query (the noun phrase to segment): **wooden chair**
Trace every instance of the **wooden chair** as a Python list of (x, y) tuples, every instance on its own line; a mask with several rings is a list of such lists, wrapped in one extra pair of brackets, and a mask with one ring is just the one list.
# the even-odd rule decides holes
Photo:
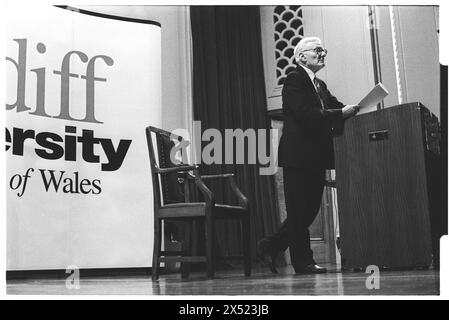
[[(214, 275), (214, 251), (214, 228), (216, 220), (223, 220), (232, 219), (240, 221), (241, 230), (243, 239), (243, 256), (238, 256), (244, 260), (244, 276), (250, 276), (251, 270), (250, 225), (249, 202), (236, 185), (233, 174), (223, 174), (204, 176), (200, 176), (198, 166), (188, 164), (183, 162), (179, 163), (173, 163), (170, 158), (170, 152), (175, 144), (173, 140), (181, 142), (183, 138), (164, 130), (149, 126), (146, 130), (146, 134), (149, 153), (153, 186), (154, 208), (154, 246), (152, 268), (152, 279), (157, 281), (159, 274), (160, 262), (182, 262), (182, 277), (188, 276), (189, 264), (193, 262), (206, 262), (207, 277), (211, 279)], [(173, 252), (161, 251), (161, 231), (162, 221), (186, 221), (187, 234), (186, 249), (181, 252)], [(238, 200), (238, 206), (217, 204), (213, 193), (206, 185), (203, 180), (211, 180), (214, 179), (224, 179), (228, 181), (230, 187)], [(194, 223), (202, 220), (204, 224), (205, 236), (205, 256), (198, 256), (192, 255), (190, 236), (191, 227)], [(190, 185), (203, 196), (204, 202), (191, 202), (191, 190)], [(157, 161), (154, 153), (157, 149)], [(154, 136), (156, 143), (152, 143)]]

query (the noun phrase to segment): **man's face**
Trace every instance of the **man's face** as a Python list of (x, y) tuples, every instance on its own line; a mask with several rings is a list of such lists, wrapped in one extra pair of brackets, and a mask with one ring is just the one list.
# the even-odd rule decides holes
[(300, 61), (307, 67), (315, 73), (317, 72), (325, 66), (325, 61), (326, 51), (323, 51), (324, 49), (320, 41), (316, 41), (308, 44), (308, 45), (300, 54)]

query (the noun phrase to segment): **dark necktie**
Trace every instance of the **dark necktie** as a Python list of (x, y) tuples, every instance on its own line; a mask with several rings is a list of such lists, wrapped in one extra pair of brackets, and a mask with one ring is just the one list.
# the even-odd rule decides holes
[(325, 108), (325, 98), (319, 82), (316, 77), (313, 80), (315, 86), (321, 103), (322, 108)]

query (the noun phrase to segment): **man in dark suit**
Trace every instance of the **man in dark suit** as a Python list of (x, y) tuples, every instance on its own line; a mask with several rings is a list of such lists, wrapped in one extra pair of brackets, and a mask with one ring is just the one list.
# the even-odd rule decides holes
[(321, 39), (314, 37), (302, 38), (295, 48), (294, 54), (298, 67), (287, 75), (282, 92), (284, 125), (279, 147), (279, 166), (283, 167), (284, 187), (287, 214), (287, 218), (277, 232), (259, 241), (258, 246), (258, 252), (260, 256), (269, 262), (272, 272), (276, 273), (274, 261), (279, 253), (290, 247), (291, 262), (297, 274), (312, 273), (324, 273), (326, 269), (316, 265), (310, 245), (309, 227), (315, 219), (320, 207), (325, 180), (325, 170), (334, 166), (334, 160), (332, 136), (334, 130), (342, 125), (343, 120), (356, 114), (360, 108), (356, 105), (345, 105), (338, 101), (328, 90), (326, 84), (314, 75), (325, 66), (324, 60), (328, 51), (322, 47)]

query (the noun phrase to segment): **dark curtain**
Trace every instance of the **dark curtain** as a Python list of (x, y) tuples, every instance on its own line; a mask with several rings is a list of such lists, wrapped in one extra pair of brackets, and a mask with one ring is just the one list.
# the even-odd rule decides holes
[[(267, 114), (261, 43), (259, 7), (255, 6), (224, 7), (218, 6), (192, 6), (191, 11), (191, 18), (193, 42), (193, 57), (194, 119), (201, 122), (202, 131), (211, 128), (218, 129), (224, 138), (224, 129), (270, 129), (270, 121)], [(218, 164), (201, 165), (201, 174), (209, 174), (234, 172), (237, 184), (250, 201), (251, 209), (251, 238), (253, 258), (255, 258), (257, 240), (272, 232), (279, 224), (275, 194), (274, 176), (264, 176), (259, 174), (259, 164), (237, 164), (230, 165)], [(241, 251), (241, 234), (235, 224), (227, 223), (216, 227), (216, 235), (220, 253), (234, 255)], [(222, 183), (215, 183), (212, 187), (219, 201), (232, 201), (232, 196)], [(203, 141), (203, 147), (210, 143)]]

